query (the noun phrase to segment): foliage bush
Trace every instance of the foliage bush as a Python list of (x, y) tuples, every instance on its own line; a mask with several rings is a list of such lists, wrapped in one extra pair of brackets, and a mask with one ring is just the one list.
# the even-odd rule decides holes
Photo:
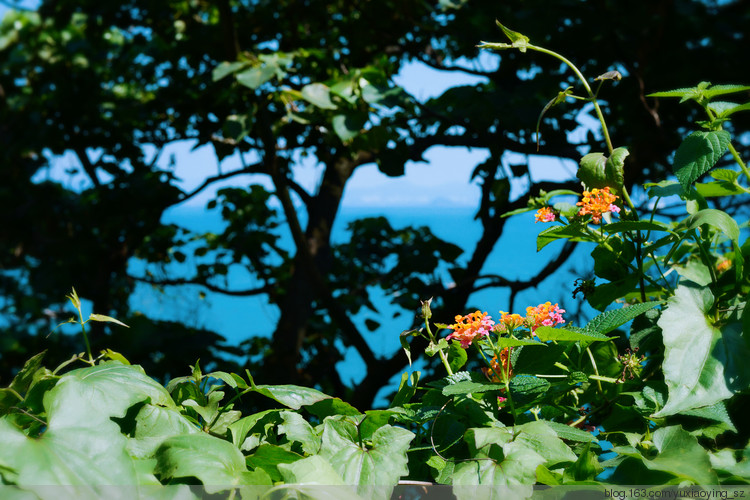
[[(676, 179), (645, 185), (652, 213), (639, 214), (623, 182), (628, 149), (613, 146), (597, 96), (604, 83), (621, 78), (616, 71), (597, 76), (595, 92), (573, 64), (555, 52), (531, 44), (527, 37), (501, 26), (510, 43), (483, 43), (485, 49), (535, 51), (554, 56), (578, 75), (586, 94), (577, 97), (570, 88), (559, 93), (542, 112), (573, 98), (592, 104), (608, 151), (587, 153), (581, 160), (578, 176), (586, 188), (580, 202), (570, 203), (571, 191), (543, 192), (520, 212), (537, 210), (537, 222), (555, 224), (538, 235), (539, 249), (560, 239), (591, 243), (595, 279), (579, 282), (577, 290), (601, 313), (583, 326), (568, 325), (559, 306), (548, 303), (528, 308), (525, 316), (503, 311), (497, 322), (481, 311), (456, 318), (455, 325), (431, 324), (430, 299), (423, 303), (424, 328), (400, 334), (408, 356), (411, 336), (423, 336), (429, 341), (428, 355), (439, 357), (447, 375), (424, 382), (419, 372), (405, 373), (389, 408), (363, 411), (314, 389), (290, 385), (257, 385), (251, 373), (202, 372), (197, 361), (190, 374), (161, 385), (118, 353), (108, 350), (94, 359), (90, 348), (53, 370), (44, 366), (44, 352), (30, 359), (8, 387), (0, 391), (0, 478), (7, 485), (124, 485), (203, 484), (210, 493), (244, 485), (263, 485), (276, 490), (305, 485), (351, 485), (359, 496), (369, 496), (372, 485), (390, 487), (405, 479), (457, 486), (481, 485), (518, 487), (517, 493), (528, 493), (531, 485), (630, 484), (717, 485), (750, 484), (750, 458), (748, 412), (750, 314), (747, 310), (749, 240), (740, 245), (744, 224), (711, 204), (712, 200), (747, 197), (750, 173), (732, 144), (732, 114), (750, 109), (750, 103), (725, 102), (726, 96), (747, 95), (748, 86), (708, 84), (651, 95), (699, 106), (707, 116), (678, 148), (673, 162)], [(273, 408), (246, 416), (236, 409), (239, 399), (254, 393), (273, 402)], [(668, 197), (684, 201), (685, 217), (670, 221), (656, 216), (660, 199)], [(84, 320), (75, 290), (69, 298), (77, 310), (84, 340), (88, 321), (120, 322), (97, 313)], [(712, 168), (727, 150), (737, 162), (738, 170)], [(66, 371), (74, 362), (89, 365)], [(484, 370), (468, 370), (479, 362)]]

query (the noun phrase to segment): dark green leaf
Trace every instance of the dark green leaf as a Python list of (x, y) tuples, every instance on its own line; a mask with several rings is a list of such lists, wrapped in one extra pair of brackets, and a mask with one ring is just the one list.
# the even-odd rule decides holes
[(682, 186), (683, 190), (687, 191), (692, 183), (711, 169), (726, 152), (731, 140), (730, 133), (723, 131), (695, 131), (683, 141), (676, 151), (673, 166), (673, 170)]
[(588, 332), (593, 332), (601, 334), (606, 334), (647, 311), (662, 303), (659, 301), (652, 301), (603, 312), (595, 317), (586, 325), (585, 330)]

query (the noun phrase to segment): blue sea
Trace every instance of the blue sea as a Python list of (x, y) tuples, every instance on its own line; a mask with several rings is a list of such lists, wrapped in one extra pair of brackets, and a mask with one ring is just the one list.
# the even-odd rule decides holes
[[(131, 299), (131, 307), (157, 319), (182, 321), (192, 326), (210, 329), (222, 335), (231, 343), (238, 343), (252, 336), (271, 336), (279, 316), (278, 310), (261, 296), (249, 297), (233, 297), (211, 292), (205, 293), (197, 286), (165, 287), (161, 290), (141, 283)], [(465, 206), (413, 207), (349, 207), (341, 210), (333, 228), (332, 235), (333, 243), (349, 241), (347, 225), (358, 218), (384, 216), (394, 228), (427, 226), (436, 236), (460, 246), (464, 251), (458, 262), (466, 262), (482, 233), (481, 223), (474, 219), (475, 208)], [(540, 251), (536, 252), (536, 234), (546, 227), (534, 223), (533, 212), (512, 217), (506, 224), (503, 235), (487, 261), (483, 274), (502, 276), (510, 280), (527, 279), (536, 275), (562, 248), (563, 242), (552, 243)], [(401, 315), (394, 318), (397, 308), (389, 304), (389, 297), (375, 291), (374, 302), (381, 315), (376, 318), (371, 311), (364, 311), (354, 318), (376, 355), (381, 357), (404, 356), (399, 343), (399, 333), (414, 326), (417, 312), (402, 311)], [(563, 269), (534, 288), (517, 295), (513, 312), (523, 313), (528, 306), (550, 301), (572, 312), (580, 307), (580, 302), (572, 299), (573, 281), (580, 276), (587, 276), (591, 271), (590, 248), (579, 247)], [(224, 224), (217, 212), (190, 207), (183, 207), (166, 213), (162, 222), (175, 224), (197, 232), (220, 232)], [(509, 292), (503, 289), (487, 289), (473, 295), (466, 311), (455, 311), (460, 315), (478, 308), (492, 315), (509, 310)], [(355, 350), (350, 348), (338, 368), (344, 382), (357, 383), (364, 376), (364, 364)], [(241, 289), (253, 286), (252, 279), (241, 272), (231, 274), (230, 289)], [(382, 325), (372, 333), (363, 326), (366, 319), (376, 319)], [(188, 273), (190, 264), (172, 267), (172, 271)], [(132, 262), (131, 273), (137, 273), (143, 269), (142, 263)], [(451, 276), (442, 268), (440, 277), (448, 284)], [(291, 237), (281, 235), (291, 249)], [(411, 369), (418, 369), (421, 363), (416, 363)]]

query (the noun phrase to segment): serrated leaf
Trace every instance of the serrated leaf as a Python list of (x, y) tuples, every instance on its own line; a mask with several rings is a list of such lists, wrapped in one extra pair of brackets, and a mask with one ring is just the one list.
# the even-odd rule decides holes
[(588, 332), (595, 332), (601, 334), (606, 334), (638, 316), (662, 303), (661, 301), (651, 301), (613, 310), (603, 312), (595, 317), (586, 325), (585, 330)]
[(676, 152), (673, 164), (673, 171), (680, 182), (683, 190), (687, 191), (692, 183), (711, 169), (726, 152), (732, 139), (728, 132), (722, 131), (696, 131), (689, 136), (681, 143)]
[(594, 331), (584, 330), (575, 331), (570, 329), (550, 327), (551, 326), (541, 326), (537, 328), (535, 332), (539, 339), (543, 341), (555, 340), (558, 341), (584, 341), (588, 342), (595, 341), (607, 341), (611, 339), (605, 335), (600, 334)]
[(515, 397), (522, 396), (527, 398), (539, 396), (545, 394), (551, 386), (550, 382), (548, 380), (530, 375), (515, 375), (510, 381), (510, 388)]
[(739, 85), (733, 84), (725, 84), (721, 85), (717, 85), (709, 87), (708, 89), (704, 91), (704, 95), (708, 98), (711, 99), (719, 95), (724, 95), (734, 93), (744, 92), (750, 90), (750, 86)]
[(506, 337), (499, 337), (495, 342), (495, 347), (498, 349), (503, 349), (507, 347), (528, 346), (540, 346), (547, 347), (547, 344), (545, 344), (536, 340), (525, 340)]
[(728, 413), (724, 402), (719, 402), (714, 405), (683, 411), (679, 414), (684, 415), (697, 417), (715, 421), (727, 424), (729, 431), (738, 432)]
[(326, 109), (330, 110), (337, 109), (337, 107), (331, 100), (329, 87), (324, 84), (315, 82), (304, 86), (301, 90), (301, 96), (310, 103), (322, 109)]

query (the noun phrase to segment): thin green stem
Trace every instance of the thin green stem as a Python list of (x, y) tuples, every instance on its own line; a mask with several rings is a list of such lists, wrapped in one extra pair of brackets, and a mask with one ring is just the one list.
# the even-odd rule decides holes
[[(445, 354), (442, 349), (438, 349), (438, 354), (440, 358), (442, 363), (448, 374), (450, 376), (454, 374), (450, 366), (447, 358)], [(429, 337), (430, 342), (437, 345), (437, 342), (434, 334), (433, 334), (429, 325), (429, 319), (425, 317), (425, 324), (427, 333)]]
[(528, 43), (527, 48), (533, 50), (549, 55), (559, 60), (568, 66), (573, 71), (584, 86), (595, 109), (596, 114), (600, 122), (602, 130), (609, 153), (611, 154), (614, 150), (603, 114), (594, 93), (591, 89), (586, 79), (577, 67), (573, 63), (563, 56), (558, 53), (545, 48), (529, 44)]
[(731, 140), (728, 147), (733, 157), (738, 164), (750, 183), (750, 171), (731, 142)]
[(601, 384), (600, 376), (596, 362), (592, 352), (587, 345), (586, 351), (592, 364), (595, 374), (594, 376), (589, 376), (590, 379), (596, 380), (599, 392), (601, 396), (606, 398), (604, 394), (603, 388)]

